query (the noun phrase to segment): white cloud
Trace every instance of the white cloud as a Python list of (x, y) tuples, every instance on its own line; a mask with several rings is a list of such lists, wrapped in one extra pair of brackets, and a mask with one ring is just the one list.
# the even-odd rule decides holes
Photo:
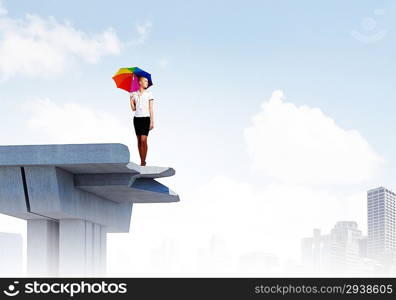
[(169, 62), (167, 58), (166, 57), (162, 57), (159, 62), (161, 68), (166, 68), (168, 66)]
[(147, 40), (151, 32), (152, 25), (152, 21), (147, 20), (143, 22), (141, 22), (137, 21), (137, 23), (135, 27), (136, 37), (125, 43), (129, 46), (135, 46), (144, 44)]
[(8, 14), (8, 12), (6, 8), (4, 6), (1, 0), (0, 1), (0, 17)]
[(324, 188), (312, 188), (308, 186), (277, 183), (271, 183), (259, 185), (255, 185), (249, 182), (240, 181), (227, 176), (214, 176), (211, 181), (191, 193), (189, 215), (190, 221), (200, 225), (195, 228), (196, 232), (192, 236), (196, 237), (213, 231), (224, 237), (228, 244), (230, 252), (235, 256), (241, 255), (250, 251), (260, 251), (274, 253), (282, 259), (288, 257), (299, 258), (300, 239), (306, 235), (310, 235), (314, 227), (320, 227), (326, 231), (330, 229), (338, 220), (349, 219), (358, 221), (361, 227), (364, 216), (363, 208), (365, 204), (365, 194), (346, 195)]
[(129, 128), (122, 124), (120, 120), (107, 112), (94, 110), (87, 106), (82, 105), (78, 103), (70, 102), (59, 104), (48, 99), (39, 99), (26, 102), (21, 106), (29, 112), (29, 118), (26, 122), (27, 128), (32, 134), (36, 136), (36, 143), (80, 143), (109, 142), (123, 143), (128, 145), (131, 141), (132, 131), (132, 127)]
[(139, 43), (144, 43), (148, 37), (150, 33), (152, 25), (153, 24), (149, 21), (147, 21), (142, 24), (138, 24), (136, 28), (139, 37), (138, 42)]
[[(239, 261), (240, 257), (248, 253), (254, 252), (274, 254), (281, 263), (288, 259), (300, 260), (300, 242), (302, 237), (310, 236), (314, 227), (321, 228), (325, 234), (340, 220), (350, 220), (357, 221), (360, 229), (364, 229), (365, 207), (365, 193), (338, 195), (333, 191), (298, 185), (272, 183), (260, 185), (255, 185), (250, 182), (237, 180), (229, 176), (215, 176), (208, 181), (195, 189), (182, 193), (182, 201), (174, 205), (159, 206), (135, 205), (131, 234), (120, 238), (116, 235), (109, 235), (109, 247), (108, 256), (111, 275), (142, 276), (242, 276), (248, 275)], [(155, 251), (159, 243), (172, 240), (175, 248), (168, 255), (173, 258), (170, 264), (161, 267), (150, 263), (163, 259), (164, 251)], [(210, 244), (214, 235), (221, 243), (221, 247)], [(268, 275), (269, 271), (263, 268), (259, 271), (261, 276)], [(224, 264), (218, 265), (219, 259), (223, 260)], [(291, 275), (282, 272), (282, 276)]]
[(75, 28), (68, 20), (63, 23), (58, 22), (54, 17), (43, 18), (39, 16), (27, 13), (23, 19), (16, 19), (9, 17), (4, 7), (0, 6), (0, 15), (4, 15), (0, 19), (0, 80), (5, 80), (17, 75), (40, 77), (44, 77), (59, 74), (71, 63), (77, 59), (89, 63), (97, 63), (104, 55), (118, 55), (121, 51), (122, 43), (113, 29), (109, 28), (100, 33), (88, 33)]
[(373, 179), (379, 172), (384, 161), (372, 148), (357, 130), (346, 130), (339, 127), (334, 120), (324, 114), (320, 109), (303, 106), (298, 107), (292, 103), (282, 101), (283, 91), (275, 91), (270, 100), (261, 105), (262, 110), (251, 119), (253, 123), (244, 133), (250, 155), (252, 159), (252, 169), (279, 181), (312, 184), (347, 184), (364, 182)]

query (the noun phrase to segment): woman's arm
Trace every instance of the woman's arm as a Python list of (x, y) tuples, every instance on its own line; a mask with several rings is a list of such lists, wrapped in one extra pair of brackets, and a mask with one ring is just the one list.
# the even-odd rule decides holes
[(150, 101), (149, 99), (149, 104), (150, 120), (150, 128), (149, 128), (150, 130), (154, 128), (154, 119), (153, 104), (153, 99), (151, 99)]
[(136, 109), (136, 103), (134, 98), (131, 94), (130, 96), (130, 103), (132, 111), (135, 111)]

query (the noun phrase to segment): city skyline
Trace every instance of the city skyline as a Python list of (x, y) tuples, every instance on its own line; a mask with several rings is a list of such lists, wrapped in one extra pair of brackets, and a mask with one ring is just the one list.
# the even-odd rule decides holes
[(305, 238), (301, 239), (301, 262), (310, 271), (316, 274), (327, 272), (339, 275), (346, 271), (358, 274), (363, 272), (370, 275), (387, 275), (396, 274), (396, 256), (395, 235), (396, 237), (395, 204), (396, 194), (387, 188), (381, 186), (367, 191), (367, 235), (362, 235), (362, 230), (358, 229), (358, 224), (354, 221), (337, 221), (334, 227), (329, 234), (322, 235), (320, 229), (316, 228), (313, 231), (313, 237)]

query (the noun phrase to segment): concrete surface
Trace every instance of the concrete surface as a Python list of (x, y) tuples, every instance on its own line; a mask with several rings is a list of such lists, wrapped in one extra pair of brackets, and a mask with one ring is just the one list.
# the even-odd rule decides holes
[(105, 274), (106, 254), (106, 234), (114, 232), (129, 232), (133, 203), (158, 203), (179, 202), (179, 195), (154, 179), (158, 178), (172, 176), (176, 173), (172, 167), (140, 166), (130, 161), (130, 155), (128, 147), (122, 144), (110, 143), (97, 144), (16, 145), (0, 146), (0, 213), (27, 220), (28, 231), (28, 273), (37, 276), (53, 276), (57, 274), (63, 276), (92, 276)]

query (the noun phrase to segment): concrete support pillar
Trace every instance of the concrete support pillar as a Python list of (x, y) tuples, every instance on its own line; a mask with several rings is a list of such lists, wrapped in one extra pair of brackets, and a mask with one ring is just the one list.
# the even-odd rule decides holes
[(61, 219), (59, 228), (60, 229), (59, 250), (59, 276), (104, 276), (106, 271), (105, 265), (106, 263), (106, 228), (98, 224), (83, 220), (77, 219)]
[(56, 220), (42, 219), (27, 219), (27, 271), (29, 276), (57, 276), (58, 272), (59, 234), (59, 224)]
[(100, 261), (98, 274), (104, 276), (106, 275), (107, 269), (107, 229), (105, 226), (101, 226), (100, 235), (100, 250), (101, 248), (100, 257), (101, 257)]

